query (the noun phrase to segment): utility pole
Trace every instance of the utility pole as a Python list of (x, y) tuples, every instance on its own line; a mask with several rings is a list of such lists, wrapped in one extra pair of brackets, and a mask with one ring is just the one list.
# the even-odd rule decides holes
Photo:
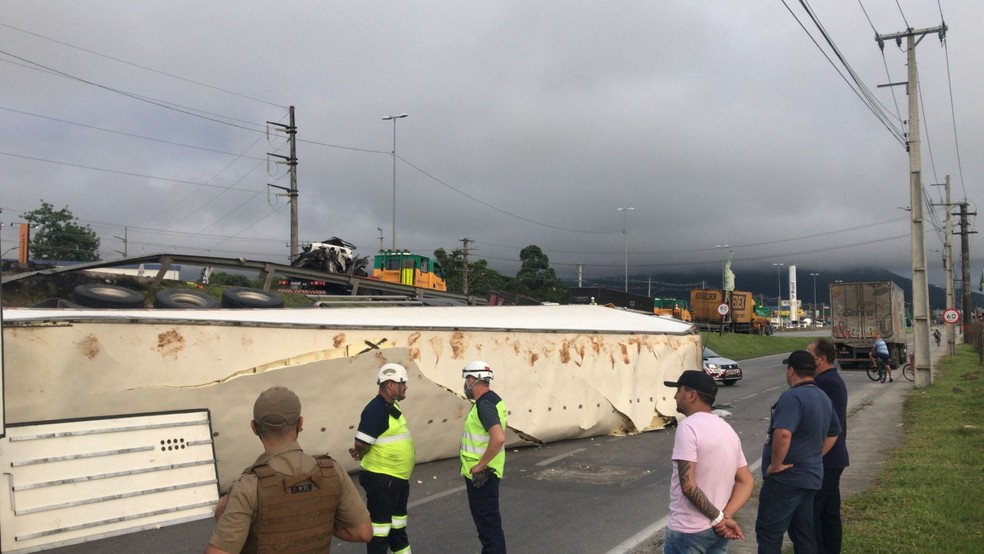
[(578, 288), (584, 287), (583, 286), (583, 263), (578, 262), (577, 274), (577, 278)]
[(289, 125), (268, 121), (266, 123), (284, 131), (288, 136), (290, 151), (290, 157), (270, 153), (268, 155), (285, 161), (279, 162), (288, 165), (290, 176), (290, 189), (268, 183), (268, 186), (286, 191), (290, 206), (290, 259), (292, 263), (297, 257), (299, 252), (298, 243), (298, 206), (296, 140), (297, 129), (295, 123), (295, 113), (294, 106), (289, 106)]
[(469, 290), (469, 274), (470, 270), (468, 258), (469, 256), (469, 243), (474, 241), (468, 238), (460, 239), (463, 244), (462, 252), (463, 262), (463, 294), (467, 295)]
[(113, 237), (121, 240), (123, 244), (123, 252), (117, 251), (115, 252), (122, 254), (124, 258), (128, 257), (127, 250), (128, 239), (127, 238), (128, 227), (124, 226), (124, 237), (115, 236)]
[[(952, 246), (952, 242), (953, 226), (952, 225), (950, 175), (946, 175), (945, 188), (945, 201), (944, 205), (946, 210), (945, 234), (943, 258), (946, 278), (946, 309), (951, 309), (955, 307), (954, 300), (953, 263)], [(947, 347), (947, 356), (953, 356), (955, 352), (955, 325), (945, 324)], [(932, 186), (940, 186), (940, 184), (935, 184)], [(940, 204), (931, 204), (935, 206)]]
[(939, 34), (941, 41), (945, 35), (946, 25), (934, 28), (917, 30), (910, 28), (903, 32), (886, 35), (876, 35), (876, 41), (882, 50), (886, 39), (895, 39), (897, 45), (901, 46), (902, 37), (906, 38), (907, 63), (908, 69), (907, 91), (909, 103), (909, 132), (907, 144), (909, 155), (910, 187), (912, 279), (913, 322), (914, 326), (913, 341), (915, 353), (915, 386), (921, 389), (932, 384), (931, 358), (929, 348), (929, 321), (928, 282), (926, 268), (926, 251), (923, 231), (924, 221), (923, 210), (924, 204), (921, 177), (921, 149), (918, 104), (918, 75), (915, 55), (918, 36), (920, 42), (924, 36), (931, 33)]
[[(977, 213), (968, 213), (968, 202), (963, 202), (959, 204), (960, 208), (960, 223), (962, 266), (962, 321), (965, 329), (970, 323), (973, 312), (972, 299), (972, 288), (970, 278), (969, 241), (969, 234), (977, 232), (969, 230), (969, 224), (968, 217)], [(964, 342), (966, 343), (968, 339), (968, 333), (964, 333)]]

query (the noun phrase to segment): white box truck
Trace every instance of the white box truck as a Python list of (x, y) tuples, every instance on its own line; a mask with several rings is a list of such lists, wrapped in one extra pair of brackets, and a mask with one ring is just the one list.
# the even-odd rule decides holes
[(874, 343), (875, 333), (880, 332), (888, 347), (891, 356), (890, 361), (893, 368), (898, 367), (907, 360), (907, 356), (904, 294), (900, 287), (891, 281), (872, 281), (868, 282), (836, 282), (829, 284), (832, 324), (832, 335), (837, 351), (838, 361), (843, 369), (865, 367), (871, 363), (868, 355)]

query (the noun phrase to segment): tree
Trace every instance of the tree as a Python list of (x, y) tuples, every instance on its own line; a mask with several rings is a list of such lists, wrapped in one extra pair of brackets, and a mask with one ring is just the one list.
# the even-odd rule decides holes
[(549, 267), (549, 258), (537, 245), (529, 245), (520, 252), (521, 267), (509, 288), (510, 292), (522, 294), (544, 301), (553, 302), (560, 302), (565, 300), (567, 296), (566, 288), (555, 274), (554, 270)]
[[(487, 296), (492, 290), (504, 290), (511, 279), (488, 267), (488, 261), (481, 259), (468, 264), (469, 272), (469, 289), (468, 294), (472, 296)], [(445, 273), (445, 280), (449, 292), (463, 293), (464, 267), (464, 258), (462, 249), (455, 249), (449, 255), (443, 247), (434, 251), (434, 259), (440, 263)]]
[(42, 200), (41, 208), (25, 213), (23, 217), (28, 222), (36, 225), (30, 244), (31, 257), (35, 259), (75, 261), (99, 261), (100, 240), (94, 231), (87, 225), (83, 227), (77, 223), (72, 213), (66, 207), (60, 210), (54, 210), (52, 205)]

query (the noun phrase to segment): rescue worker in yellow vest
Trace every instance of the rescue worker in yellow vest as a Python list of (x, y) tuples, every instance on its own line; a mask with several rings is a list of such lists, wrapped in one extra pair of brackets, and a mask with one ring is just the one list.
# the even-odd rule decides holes
[(329, 553), (333, 536), (349, 542), (370, 542), (372, 530), (368, 513), (349, 475), (327, 455), (316, 458), (303, 453), (296, 439), (303, 426), (300, 399), (286, 387), (276, 386), (261, 393), (255, 402), (250, 427), (263, 444), (265, 451), (233, 484), (229, 493), (221, 498), (215, 513), (217, 523), (205, 552), (206, 554), (272, 552), (315, 553)]
[(462, 375), (465, 381), (464, 392), (468, 399), (474, 400), (474, 404), (466, 417), (460, 447), (461, 473), (465, 480), (470, 511), (478, 532), (483, 554), (505, 554), (506, 546), (499, 508), (500, 481), (504, 473), (505, 449), (506, 408), (501, 397), (490, 389), (490, 382), (493, 378), (493, 372), (490, 366), (482, 361), (472, 361), (463, 368)]
[(386, 554), (388, 549), (395, 554), (409, 554), (411, 550), (407, 533), (408, 514), (409, 480), (414, 467), (415, 457), (414, 444), (405, 418), (397, 401), (405, 400), (408, 383), (408, 375), (404, 366), (394, 363), (386, 363), (380, 369), (377, 377), (378, 395), (367, 404), (362, 412), (353, 448), (348, 451), (354, 459), (361, 460), (360, 484), (365, 490), (372, 524), (373, 536), (367, 547), (368, 554)]

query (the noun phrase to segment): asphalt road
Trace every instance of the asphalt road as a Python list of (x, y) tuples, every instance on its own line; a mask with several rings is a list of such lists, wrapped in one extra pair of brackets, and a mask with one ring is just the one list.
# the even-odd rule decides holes
[[(501, 508), (510, 552), (541, 552), (610, 553), (630, 551), (663, 526), (667, 514), (673, 428), (629, 436), (605, 436), (510, 450), (507, 455), (506, 472), (501, 491)], [(408, 532), (416, 552), (467, 553), (480, 551), (456, 459), (418, 465), (413, 473)], [(745, 455), (754, 473), (758, 468), (770, 407), (785, 386), (780, 354), (742, 362), (745, 378), (734, 386), (720, 388), (715, 408), (729, 412), (726, 416), (742, 440)], [(213, 526), (210, 519), (53, 550), (58, 553), (157, 552), (180, 553), (203, 552)], [(869, 380), (863, 370), (842, 373), (853, 398), (866, 387), (881, 386)], [(336, 541), (331, 550), (337, 554), (364, 553), (364, 546)]]

